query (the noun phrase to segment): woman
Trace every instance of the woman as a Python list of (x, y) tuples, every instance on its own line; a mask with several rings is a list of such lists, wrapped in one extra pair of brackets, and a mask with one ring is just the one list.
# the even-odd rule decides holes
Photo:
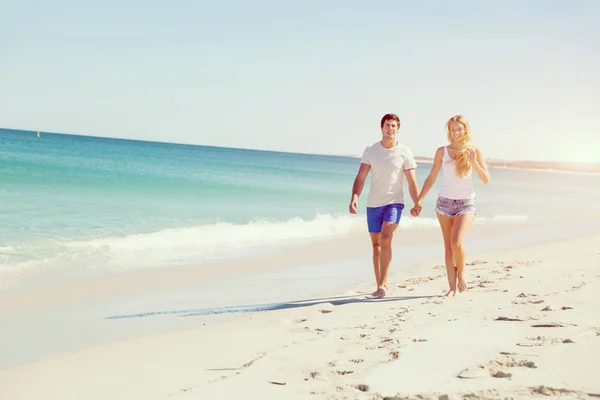
[(484, 159), (479, 149), (471, 144), (471, 134), (468, 122), (462, 115), (456, 115), (448, 120), (446, 128), (449, 145), (438, 148), (435, 154), (434, 161), (429, 175), (425, 181), (417, 203), (411, 211), (411, 215), (418, 216), (421, 212), (423, 200), (434, 184), (442, 167), (443, 169), (443, 184), (436, 203), (436, 213), (443, 235), (445, 251), (445, 262), (450, 289), (445, 296), (456, 295), (456, 290), (463, 292), (467, 287), (464, 277), (465, 253), (463, 243), (465, 234), (472, 224), (476, 216), (475, 197), (471, 172), (475, 170), (480, 180), (485, 184), (489, 182), (490, 176)]

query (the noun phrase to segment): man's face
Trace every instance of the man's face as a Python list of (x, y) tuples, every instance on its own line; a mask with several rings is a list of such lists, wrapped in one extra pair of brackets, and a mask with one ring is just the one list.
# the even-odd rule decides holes
[(383, 125), (382, 130), (383, 135), (387, 138), (394, 139), (399, 129), (399, 126), (397, 121), (390, 119), (391, 120), (386, 120)]

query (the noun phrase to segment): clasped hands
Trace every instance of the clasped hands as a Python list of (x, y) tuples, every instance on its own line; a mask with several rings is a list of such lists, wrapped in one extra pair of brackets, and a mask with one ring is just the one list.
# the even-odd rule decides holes
[(418, 217), (420, 214), (422, 209), (422, 205), (418, 204), (415, 204), (413, 208), (410, 211), (411, 216), (416, 217)]

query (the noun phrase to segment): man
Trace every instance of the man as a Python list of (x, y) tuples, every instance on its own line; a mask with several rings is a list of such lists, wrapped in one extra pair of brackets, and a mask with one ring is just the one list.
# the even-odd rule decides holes
[(400, 127), (400, 118), (394, 114), (385, 114), (381, 120), (381, 126), (382, 136), (381, 140), (367, 147), (364, 151), (358, 173), (354, 181), (349, 209), (350, 213), (357, 214), (358, 200), (369, 172), (371, 172), (371, 179), (367, 202), (367, 223), (373, 247), (373, 262), (377, 286), (377, 290), (373, 293), (373, 297), (380, 298), (386, 296), (388, 271), (392, 256), (392, 241), (393, 235), (400, 221), (405, 199), (404, 192), (404, 176), (406, 176), (412, 201), (416, 206), (419, 195), (419, 190), (414, 169), (417, 165), (410, 149), (398, 142), (396, 137)]

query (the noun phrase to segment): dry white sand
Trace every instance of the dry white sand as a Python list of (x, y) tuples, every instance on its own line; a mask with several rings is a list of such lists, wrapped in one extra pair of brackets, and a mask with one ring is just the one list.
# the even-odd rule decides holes
[(14, 400), (27, 399), (129, 399), (315, 399), (474, 398), (489, 399), (551, 397), (568, 399), (600, 397), (600, 244), (600, 237), (594, 236), (513, 251), (472, 256), (466, 271), (470, 290), (451, 299), (441, 297), (447, 285), (443, 266), (428, 263), (403, 280), (391, 282), (389, 298), (368, 301), (364, 295), (373, 291), (370, 283), (339, 296), (288, 304), (288, 308), (245, 315), (226, 322), (94, 347), (6, 369), (0, 371), (0, 399)]

